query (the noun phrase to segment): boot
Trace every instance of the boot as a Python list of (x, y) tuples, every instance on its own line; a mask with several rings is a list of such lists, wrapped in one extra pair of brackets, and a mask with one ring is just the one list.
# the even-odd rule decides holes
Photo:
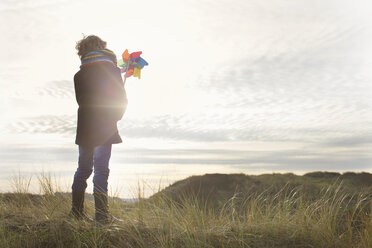
[(103, 192), (98, 192), (100, 193), (95, 192), (94, 194), (95, 208), (95, 220), (103, 224), (107, 224), (109, 222), (108, 219), (108, 204), (107, 193)]
[(111, 215), (108, 210), (108, 199), (107, 192), (100, 192), (98, 193), (94, 193), (95, 207), (95, 220), (100, 223), (103, 224), (107, 224), (115, 222), (116, 223), (120, 223), (124, 221)]
[(72, 191), (72, 206), (69, 216), (73, 217), (79, 220), (92, 221), (94, 221), (88, 217), (84, 212), (84, 200), (85, 192), (83, 191)]

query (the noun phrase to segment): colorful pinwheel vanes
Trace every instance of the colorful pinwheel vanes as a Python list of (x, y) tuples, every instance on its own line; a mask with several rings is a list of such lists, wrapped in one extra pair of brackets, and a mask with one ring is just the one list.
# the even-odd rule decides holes
[(143, 53), (141, 51), (137, 52), (134, 52), (130, 54), (129, 53), (127, 49), (123, 52), (122, 57), (123, 58), (119, 60), (117, 64), (121, 69), (121, 73), (125, 73), (125, 79), (133, 75), (133, 77), (137, 77), (139, 80), (141, 77), (141, 70), (143, 67), (148, 65), (148, 63), (142, 58), (139, 56)]

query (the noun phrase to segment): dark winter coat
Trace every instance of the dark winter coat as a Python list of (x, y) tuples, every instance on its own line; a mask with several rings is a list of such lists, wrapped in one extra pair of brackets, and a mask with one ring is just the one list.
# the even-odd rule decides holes
[(78, 111), (78, 115), (76, 139), (75, 143), (79, 145), (90, 146), (94, 147), (99, 145), (121, 143), (122, 141), (117, 128), (117, 121), (121, 120), (127, 105), (127, 99), (121, 75), (120, 69), (109, 63), (94, 63), (80, 69), (74, 76), (74, 82), (76, 99), (79, 106)]

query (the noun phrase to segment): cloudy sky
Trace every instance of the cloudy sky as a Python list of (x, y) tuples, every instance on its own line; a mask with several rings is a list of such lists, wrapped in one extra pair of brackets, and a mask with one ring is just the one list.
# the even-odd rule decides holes
[(35, 0), (1, 0), (0, 5), (0, 42), (2, 49), (0, 60), (0, 158), (0, 186), (5, 190), (10, 190), (9, 180), (17, 174), (30, 175), (37, 181), (37, 176), (43, 171), (53, 174), (68, 191), (76, 165), (78, 147), (74, 144), (77, 106), (74, 95), (72, 78), (79, 68), (80, 62), (74, 47), (83, 34), (95, 34), (108, 42), (108, 47), (119, 55), (127, 48), (130, 52), (141, 50), (149, 65), (143, 70), (141, 79), (129, 78), (126, 86), (129, 100), (128, 111), (118, 127), (125, 143), (114, 146), (111, 162), (110, 184), (115, 188), (120, 188), (120, 195), (127, 198), (139, 180), (154, 189), (191, 175), (210, 173), (245, 173), (249, 174), (290, 172), (301, 174), (314, 170), (341, 171), (372, 171), (372, 17), (372, 4), (366, 0), (347, 1), (343, 0), (259, 0), (110, 1)]

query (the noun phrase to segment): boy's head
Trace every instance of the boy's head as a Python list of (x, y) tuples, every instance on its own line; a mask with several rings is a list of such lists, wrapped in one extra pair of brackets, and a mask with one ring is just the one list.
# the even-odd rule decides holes
[(90, 36), (84, 36), (83, 39), (82, 39), (76, 43), (76, 47), (75, 47), (78, 52), (76, 53), (78, 54), (80, 58), (87, 53), (93, 51), (101, 50), (105, 48), (106, 48), (106, 42), (97, 36), (93, 35), (88, 35)]

